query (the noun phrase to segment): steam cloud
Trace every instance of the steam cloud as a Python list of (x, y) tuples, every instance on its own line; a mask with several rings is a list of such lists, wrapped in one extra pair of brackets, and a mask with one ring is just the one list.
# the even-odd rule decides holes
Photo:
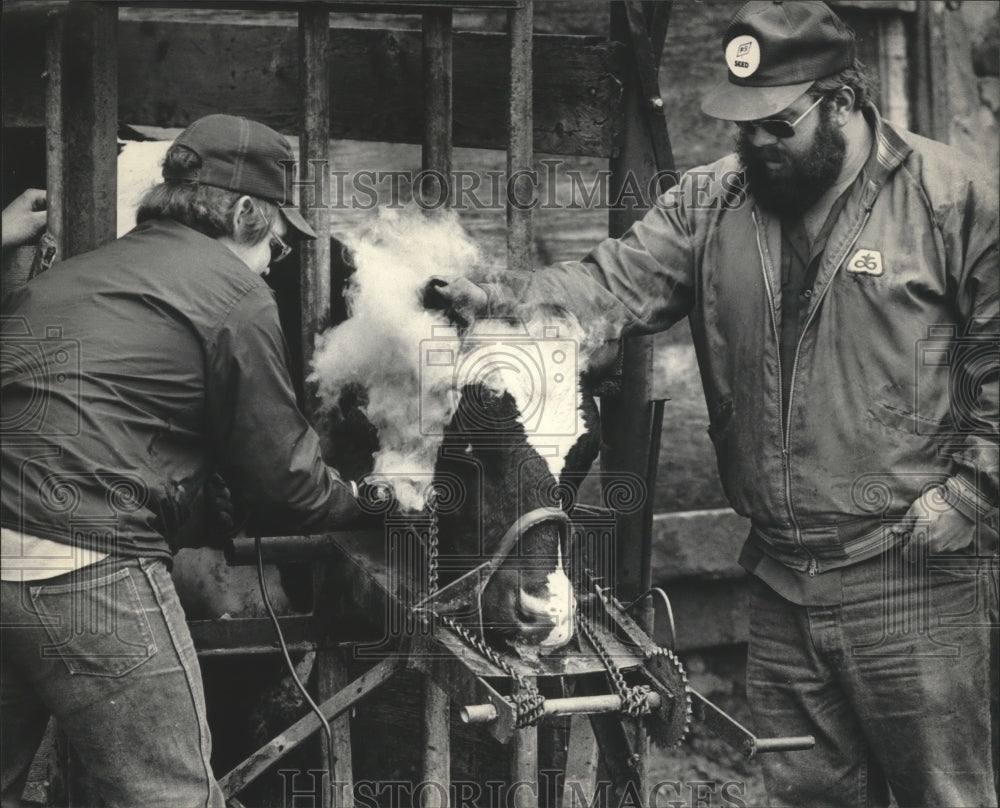
[[(375, 456), (374, 476), (390, 483), (401, 506), (411, 511), (423, 508), (444, 427), (454, 413), (463, 384), (476, 380), (499, 392), (508, 391), (518, 404), (528, 437), (558, 478), (566, 454), (581, 431), (577, 377), (581, 369), (578, 353), (585, 334), (575, 321), (539, 314), (524, 324), (515, 325), (481, 320), (462, 342), (443, 314), (424, 311), (420, 301), (421, 291), (431, 275), (483, 275), (484, 254), (459, 224), (456, 214), (443, 212), (427, 215), (415, 210), (382, 209), (370, 228), (347, 239), (356, 267), (347, 292), (349, 319), (318, 337), (311, 378), (318, 383), (320, 395), (329, 406), (336, 402), (343, 386), (356, 382), (367, 388), (369, 399), (366, 415), (377, 430), (381, 449)], [(434, 352), (451, 358), (439, 363), (426, 361)]]

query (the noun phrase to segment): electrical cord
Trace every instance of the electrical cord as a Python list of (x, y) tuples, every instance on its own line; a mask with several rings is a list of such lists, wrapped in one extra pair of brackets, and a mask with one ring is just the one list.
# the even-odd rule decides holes
[(329, 722), (320, 708), (309, 694), (298, 676), (290, 656), (278, 618), (271, 604), (264, 574), (261, 539), (258, 535), (254, 537), (256, 555), (258, 582), (265, 608), (275, 630), (286, 665), (295, 684), (312, 711), (317, 717), (321, 724), (327, 743), (327, 760), (329, 775), (329, 786), (332, 798), (334, 792), (333, 780), (335, 771), (336, 758), (332, 730)]

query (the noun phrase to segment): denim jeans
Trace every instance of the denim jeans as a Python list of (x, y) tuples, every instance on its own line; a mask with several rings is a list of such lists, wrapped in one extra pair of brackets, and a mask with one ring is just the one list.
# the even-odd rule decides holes
[(787, 601), (755, 578), (753, 582), (747, 692), (759, 737), (813, 735), (817, 745), (809, 751), (760, 754), (771, 806), (887, 806), (889, 787), (899, 806), (996, 806), (991, 748), (990, 709), (990, 605), (997, 597), (995, 573), (984, 561), (956, 556), (916, 558), (894, 551), (843, 569), (843, 602), (833, 606), (800, 606)]
[(3, 806), (18, 804), (30, 764), (51, 713), (55, 716), (107, 805), (125, 808), (222, 808), (224, 799), (210, 767), (211, 746), (200, 671), (186, 621), (164, 560), (110, 559), (56, 578), (22, 583), (2, 582), (2, 612), (0, 616), (0, 714)]

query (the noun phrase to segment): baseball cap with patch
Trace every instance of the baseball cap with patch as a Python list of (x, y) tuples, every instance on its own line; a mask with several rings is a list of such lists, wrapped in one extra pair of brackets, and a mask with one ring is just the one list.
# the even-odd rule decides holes
[(313, 239), (318, 236), (294, 206), (285, 206), (285, 175), (282, 162), (294, 159), (290, 145), (285, 137), (265, 125), (245, 118), (222, 114), (212, 114), (196, 120), (183, 131), (173, 143), (193, 150), (201, 159), (202, 167), (189, 171), (163, 171), (164, 179), (187, 180), (250, 195), (276, 204), (287, 224), (301, 237)]
[(734, 121), (758, 120), (776, 114), (791, 104), (817, 80), (833, 74), (851, 65), (855, 57), (855, 36), (825, 3), (808, 0), (753, 0), (744, 5), (731, 21), (722, 40), (728, 72), (727, 80), (715, 87), (702, 104), (702, 111), (713, 117)]

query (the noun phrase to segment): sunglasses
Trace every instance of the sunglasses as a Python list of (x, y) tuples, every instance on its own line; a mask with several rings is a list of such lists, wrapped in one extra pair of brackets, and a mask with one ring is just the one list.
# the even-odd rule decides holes
[(271, 224), (251, 198), (250, 200), (255, 212), (258, 214), (269, 230), (269, 239), (270, 259), (269, 264), (275, 264), (286, 258), (292, 250), (292, 247), (288, 244), (277, 234), (270, 230)]
[(745, 135), (752, 135), (757, 128), (761, 128), (767, 133), (780, 139), (785, 139), (793, 137), (795, 133), (795, 128), (823, 100), (823, 96), (821, 96), (793, 122), (782, 119), (769, 119), (753, 121), (746, 121), (736, 122), (737, 127)]

